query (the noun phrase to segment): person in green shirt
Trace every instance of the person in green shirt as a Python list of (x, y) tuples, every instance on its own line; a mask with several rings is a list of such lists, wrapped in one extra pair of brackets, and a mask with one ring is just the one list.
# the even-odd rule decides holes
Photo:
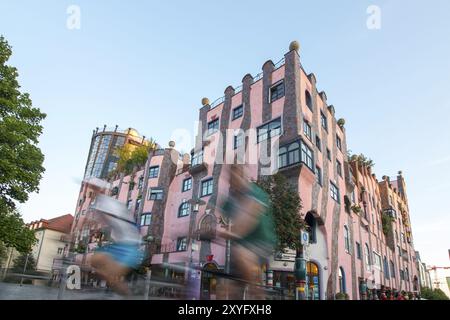
[[(243, 165), (236, 165), (234, 164), (230, 166), (230, 190), (229, 195), (220, 207), (222, 216), (227, 220), (231, 222), (231, 230), (219, 232), (221, 236), (231, 240), (231, 246), (230, 271), (233, 276), (252, 283), (260, 283), (260, 272), (261, 266), (273, 254), (277, 239), (270, 200), (268, 195), (253, 182), (249, 181), (245, 174)], [(234, 298), (242, 298), (242, 289), (237, 289), (236, 284), (232, 286), (237, 290), (233, 290), (236, 295)], [(261, 292), (257, 293), (253, 289), (254, 297), (261, 296)]]

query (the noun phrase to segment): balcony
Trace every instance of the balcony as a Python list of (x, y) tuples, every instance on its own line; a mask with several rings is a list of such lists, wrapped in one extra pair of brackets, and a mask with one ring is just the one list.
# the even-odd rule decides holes
[(208, 165), (204, 162), (203, 153), (203, 151), (193, 155), (192, 158), (191, 165), (189, 169), (189, 172), (191, 175), (202, 172), (203, 171), (208, 169)]

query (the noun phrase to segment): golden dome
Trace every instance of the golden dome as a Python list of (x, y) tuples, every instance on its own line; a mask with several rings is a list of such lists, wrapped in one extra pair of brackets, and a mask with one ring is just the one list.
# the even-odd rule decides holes
[(203, 106), (211, 104), (210, 103), (210, 102), (208, 98), (204, 97), (201, 101), (201, 102)]
[(292, 41), (290, 44), (289, 49), (290, 51), (295, 50), (295, 51), (299, 51), (300, 47), (300, 45), (298, 41)]

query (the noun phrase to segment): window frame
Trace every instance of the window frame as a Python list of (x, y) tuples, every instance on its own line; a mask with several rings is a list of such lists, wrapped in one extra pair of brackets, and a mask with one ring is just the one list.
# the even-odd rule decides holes
[(321, 112), (320, 118), (321, 116), (321, 123), (322, 129), (323, 127), (328, 134), (328, 121), (327, 117), (323, 112), (321, 109), (320, 114)]
[[(178, 218), (180, 218), (185, 217), (190, 215), (191, 211), (191, 206), (188, 201), (183, 201), (178, 208), (177, 217)], [(184, 212), (182, 215), (181, 212)]]
[[(281, 79), (281, 80), (271, 85), (269, 89), (269, 102), (270, 104), (277, 100), (278, 100), (285, 96), (285, 86), (284, 79)], [(277, 93), (276, 96), (274, 99), (273, 95), (273, 90), (277, 89), (277, 92), (279, 91), (278, 88), (281, 87), (282, 87), (282, 94)]]
[[(187, 251), (188, 244), (187, 243), (187, 237), (178, 237), (177, 239), (176, 248), (176, 252), (183, 252)], [(180, 249), (180, 245), (184, 242), (183, 249)]]
[[(192, 183), (193, 185), (192, 177), (188, 177), (188, 178), (183, 179), (182, 184), (182, 192), (186, 192), (192, 189)], [(185, 186), (186, 186), (186, 182), (190, 180), (189, 187), (189, 188), (186, 189)]]
[[(151, 225), (152, 214), (149, 212), (145, 213), (144, 212), (141, 216), (140, 222), (140, 226), (147, 226)], [(147, 220), (149, 218), (150, 220), (147, 224)]]
[[(273, 138), (273, 137), (282, 135), (283, 131), (283, 126), (281, 116), (277, 118), (272, 120), (261, 125), (257, 127), (257, 144), (258, 144), (263, 141), (269, 140), (269, 138)], [(264, 130), (263, 129), (267, 130), (263, 133), (266, 137), (263, 139), (260, 138), (261, 134), (260, 135), (260, 130)], [(271, 128), (271, 124), (277, 122), (279, 122), (279, 126), (275, 127), (276, 128)], [(279, 134), (272, 135), (272, 131), (274, 131), (275, 130), (279, 130)]]
[[(238, 106), (237, 105), (234, 109), (233, 107), (232, 114), (232, 121), (233, 121), (242, 117), (243, 115), (244, 109), (244, 105), (242, 104)], [(240, 111), (237, 116), (236, 113), (237, 110), (241, 110)]]
[[(158, 165), (154, 166), (149, 167), (149, 171), (148, 176), (149, 179), (158, 178), (159, 174), (159, 170), (160, 166)], [(155, 174), (156, 171), (156, 176)]]
[(336, 160), (336, 170), (338, 175), (342, 178), (342, 166), (341, 162), (337, 159)]
[[(163, 200), (164, 196), (164, 192), (163, 188), (151, 188), (150, 187), (149, 192), (148, 200), (160, 201)], [(152, 194), (161, 195), (159, 199), (158, 196), (156, 198), (152, 198)], [(156, 191), (158, 192), (153, 192)]]
[[(214, 180), (211, 176), (211, 178), (203, 179), (205, 180), (200, 181), (200, 198), (210, 196), (214, 191)], [(207, 183), (211, 183), (211, 189), (210, 193), (206, 193), (206, 194), (203, 193), (204, 189), (204, 184), (206, 184)], [(207, 188), (207, 192), (209, 189), (209, 185)]]
[[(217, 118), (212, 120), (207, 123), (207, 136), (209, 136), (219, 131), (220, 129), (220, 119), (218, 116)], [(213, 124), (213, 126), (211, 129), (211, 124)]]
[(312, 128), (308, 121), (304, 119), (303, 122), (303, 131), (304, 135), (308, 138), (308, 140), (312, 141)]
[[(330, 197), (335, 201), (338, 203), (340, 203), (340, 191), (338, 187), (334, 182), (330, 181)], [(336, 198), (333, 197), (336, 196)], [(332, 189), (334, 188), (335, 190)]]
[(322, 188), (323, 184), (323, 177), (322, 170), (317, 164), (315, 168), (316, 169), (315, 173), (316, 177), (316, 181)]

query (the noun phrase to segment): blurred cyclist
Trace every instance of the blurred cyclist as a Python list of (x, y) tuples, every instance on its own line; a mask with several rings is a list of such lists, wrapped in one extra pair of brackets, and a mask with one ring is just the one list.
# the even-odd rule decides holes
[[(232, 227), (232, 231), (219, 231), (220, 235), (224, 237), (232, 240), (231, 251), (231, 274), (236, 277), (251, 283), (259, 283), (261, 279), (259, 272), (262, 264), (273, 254), (277, 239), (273, 220), (270, 200), (268, 195), (254, 183), (249, 181), (245, 174), (243, 166), (233, 164), (230, 168), (230, 191), (228, 197), (221, 206), (222, 215), (231, 221)], [(230, 299), (243, 299), (243, 290), (235, 283), (232, 288)], [(253, 289), (253, 298), (261, 298), (262, 291)]]
[(137, 225), (130, 215), (126, 205), (111, 197), (104, 194), (108, 190), (109, 184), (99, 179), (95, 178), (85, 182), (85, 183), (98, 194), (90, 208), (93, 220), (110, 227), (112, 243), (97, 249), (91, 259), (91, 265), (99, 276), (106, 281), (111, 288), (119, 294), (126, 295), (130, 294), (127, 284), (122, 280), (132, 269), (136, 268), (141, 264), (142, 256), (140, 249), (141, 241), (141, 236)]

